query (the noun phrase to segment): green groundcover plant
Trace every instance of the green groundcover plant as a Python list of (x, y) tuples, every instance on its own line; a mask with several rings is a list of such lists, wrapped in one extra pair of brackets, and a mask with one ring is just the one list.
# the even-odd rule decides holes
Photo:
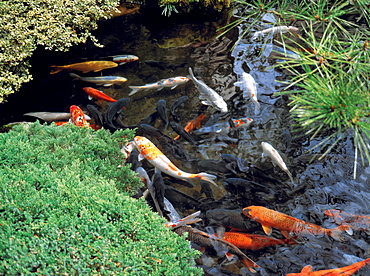
[(133, 138), (134, 132), (130, 130), (118, 131), (113, 134), (105, 130), (96, 131), (86, 128), (78, 128), (72, 125), (59, 126), (34, 123), (15, 127), (7, 133), (0, 133), (0, 275), (201, 275), (201, 271), (194, 267), (193, 257), (199, 253), (189, 248), (189, 243), (163, 226), (164, 219), (152, 212), (144, 200), (130, 197), (142, 184), (128, 166), (122, 166), (124, 158), (119, 148)]

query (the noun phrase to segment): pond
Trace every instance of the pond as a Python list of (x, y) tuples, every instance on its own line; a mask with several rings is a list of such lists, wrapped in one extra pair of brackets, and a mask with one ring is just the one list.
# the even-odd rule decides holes
[[(124, 125), (133, 126), (155, 111), (159, 100), (165, 100), (169, 120), (184, 126), (199, 115), (204, 115), (202, 126), (221, 114), (215, 108), (202, 104), (193, 82), (189, 81), (173, 89), (141, 91), (130, 97), (130, 86), (138, 86), (177, 76), (189, 76), (189, 66), (193, 69), (195, 76), (221, 95), (227, 103), (229, 112), (220, 116), (217, 123), (228, 124), (229, 120), (247, 117), (254, 120), (250, 125), (204, 133), (198, 130), (193, 132), (194, 144), (180, 138), (175, 145), (187, 158), (175, 160), (171, 152), (163, 152), (181, 169), (188, 172), (207, 172), (217, 176), (217, 187), (197, 184), (193, 187), (184, 182), (163, 174), (167, 187), (165, 196), (169, 199), (182, 217), (200, 210), (203, 221), (194, 226), (203, 231), (216, 231), (217, 227), (207, 211), (218, 209), (239, 210), (252, 205), (263, 206), (326, 228), (338, 227), (333, 220), (324, 215), (325, 210), (336, 209), (355, 214), (369, 215), (370, 205), (370, 166), (358, 164), (357, 178), (353, 180), (353, 166), (354, 160), (353, 141), (350, 136), (322, 159), (318, 160), (319, 151), (306, 151), (321, 140), (312, 140), (298, 132), (289, 113), (289, 96), (276, 96), (284, 87), (278, 80), (290, 80), (287, 72), (271, 67), (279, 58), (272, 49), (279, 49), (273, 40), (255, 41), (248, 36), (233, 47), (239, 35), (249, 23), (245, 22), (236, 29), (219, 38), (215, 38), (217, 28), (226, 23), (228, 19), (221, 16), (204, 21), (179, 17), (175, 19), (136, 14), (116, 18), (100, 23), (100, 27), (95, 33), (104, 48), (97, 48), (89, 43), (74, 47), (67, 53), (37, 51), (32, 59), (34, 80), (24, 86), (20, 92), (8, 97), (8, 103), (1, 106), (2, 124), (26, 119), (31, 121), (35, 119), (21, 115), (27, 112), (47, 111), (54, 112), (68, 112), (70, 104), (79, 105), (84, 111), (89, 103), (104, 113), (108, 107), (107, 103), (88, 99), (82, 88), (89, 85), (81, 81), (74, 81), (66, 70), (50, 76), (50, 65), (61, 65), (92, 60), (110, 60), (110, 55), (131, 54), (138, 56), (139, 60), (95, 73), (80, 74), (84, 76), (114, 75), (128, 78), (125, 84), (99, 88), (114, 99), (131, 98), (120, 116)], [(300, 271), (305, 265), (312, 265), (315, 270), (345, 266), (370, 257), (370, 240), (367, 231), (354, 231), (352, 236), (345, 234), (344, 241), (338, 241), (326, 236), (300, 236), (296, 244), (271, 246), (256, 251), (246, 250), (242, 251), (260, 266), (256, 275), (282, 275)], [(208, 249), (197, 262), (203, 267), (206, 275), (253, 275), (239, 262), (219, 263), (224, 259)], [(235, 84), (244, 72), (251, 74), (257, 83), (257, 93), (260, 110), (256, 112), (254, 102)], [(288, 174), (266, 157), (262, 157), (261, 142), (268, 142), (279, 152), (292, 175), (294, 182), (290, 180)], [(178, 135), (158, 118), (150, 123), (172, 139)], [(175, 116), (171, 116), (170, 107), (180, 96), (189, 96), (188, 100), (175, 109)], [(138, 133), (150, 139), (160, 148), (164, 140), (139, 129)], [(264, 24), (275, 19), (270, 15), (250, 32), (266, 28)], [(265, 235), (260, 225), (252, 223), (251, 233)], [(150, 176), (155, 172), (151, 164), (141, 161)], [(279, 231), (273, 229), (272, 237), (284, 239)], [(230, 161), (231, 155), (245, 161)], [(227, 211), (221, 210), (220, 220)], [(243, 11), (237, 11), (236, 16), (242, 16)], [(236, 178), (248, 181), (237, 182)]]

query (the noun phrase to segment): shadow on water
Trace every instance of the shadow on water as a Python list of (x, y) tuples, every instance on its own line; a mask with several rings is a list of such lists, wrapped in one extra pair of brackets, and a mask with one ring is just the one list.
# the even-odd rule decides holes
[[(129, 85), (142, 85), (175, 76), (188, 76), (188, 67), (192, 67), (196, 76), (224, 97), (228, 105), (230, 118), (250, 117), (255, 121), (247, 128), (228, 129), (224, 133), (194, 134), (196, 147), (180, 138), (179, 143), (190, 156), (187, 165), (176, 162), (183, 170), (195, 172), (205, 171), (218, 175), (218, 187), (212, 187), (212, 192), (197, 184), (194, 188), (187, 187), (180, 181), (164, 176), (166, 184), (178, 189), (181, 193), (169, 188), (165, 194), (183, 216), (201, 209), (203, 222), (196, 224), (202, 231), (211, 222), (205, 215), (207, 211), (214, 209), (241, 209), (250, 205), (261, 205), (327, 228), (338, 226), (322, 214), (329, 209), (340, 209), (349, 213), (369, 215), (369, 198), (370, 167), (360, 167), (357, 180), (352, 180), (353, 164), (352, 138), (348, 138), (344, 145), (337, 147), (322, 160), (310, 161), (315, 153), (305, 153), (311, 142), (304, 137), (298, 137), (294, 131), (287, 104), (289, 99), (285, 96), (275, 97), (274, 93), (281, 90), (282, 86), (275, 80), (288, 78), (286, 73), (269, 68), (275, 61), (271, 49), (275, 47), (271, 39), (262, 49), (259, 42), (251, 42), (248, 37), (231, 50), (238, 35), (236, 30), (219, 39), (214, 38), (217, 27), (225, 23), (224, 17), (209, 21), (180, 18), (175, 20), (143, 13), (115, 18), (101, 23), (95, 34), (104, 48), (94, 47), (91, 42), (74, 47), (67, 53), (38, 50), (31, 59), (33, 81), (23, 86), (21, 91), (8, 97), (8, 102), (0, 106), (2, 124), (25, 119), (21, 114), (39, 111), (68, 112), (70, 105), (75, 104), (83, 108), (92, 103), (104, 113), (108, 104), (89, 100), (81, 88), (92, 85), (72, 80), (67, 70), (50, 76), (50, 65), (59, 65), (92, 60), (102, 60), (118, 54), (131, 54), (139, 56), (139, 61), (102, 71), (104, 75), (117, 75), (129, 79), (124, 85), (101, 89), (110, 96), (116, 99), (127, 97), (130, 90)], [(344, 242), (335, 241), (328, 237), (305, 237), (296, 245), (281, 245), (255, 251), (243, 250), (247, 255), (261, 266), (258, 275), (284, 275), (290, 272), (297, 272), (309, 263), (316, 270), (350, 265), (359, 258), (364, 259), (370, 257), (369, 236), (362, 231), (355, 231), (352, 237), (347, 236)], [(200, 114), (206, 115), (202, 125), (219, 112), (200, 103), (199, 93), (190, 81), (173, 89), (165, 88), (159, 91), (143, 91), (134, 95), (123, 112), (125, 125), (134, 125), (153, 112), (159, 99), (165, 99), (168, 108), (175, 99), (185, 95), (190, 98), (185, 105), (178, 108), (176, 114), (182, 126)], [(201, 265), (206, 266), (205, 275), (249, 275), (240, 263), (220, 265), (213, 259), (206, 259), (203, 255)], [(257, 83), (258, 98), (261, 108), (259, 114), (255, 114), (254, 104), (234, 84), (243, 72), (251, 73)], [(295, 183), (290, 183), (287, 174), (269, 160), (261, 157), (261, 142), (269, 142), (280, 152), (293, 176)], [(165, 129), (164, 123), (157, 119), (153, 125), (171, 137), (176, 137), (171, 128)], [(230, 154), (242, 159), (244, 163), (227, 161), (221, 154)], [(150, 176), (154, 172), (151, 166), (144, 162)], [(277, 238), (283, 238), (279, 231), (274, 230), (272, 235)], [(80, 75), (89, 76), (101, 76), (101, 72)], [(264, 234), (258, 224), (256, 233)], [(248, 181), (235, 182), (237, 177)], [(238, 31), (243, 32), (243, 23)], [(228, 118), (220, 118), (225, 122)]]

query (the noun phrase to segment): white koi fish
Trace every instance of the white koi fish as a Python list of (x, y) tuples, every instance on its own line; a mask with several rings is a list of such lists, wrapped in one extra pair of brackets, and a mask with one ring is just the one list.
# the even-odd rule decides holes
[(255, 114), (258, 114), (260, 109), (260, 105), (257, 98), (257, 86), (255, 81), (253, 77), (249, 74), (245, 72), (243, 72), (242, 76), (240, 81), (234, 83), (234, 85), (240, 87), (243, 91), (243, 93), (244, 97), (247, 93), (249, 95), (251, 99), (255, 106)]
[(171, 87), (171, 90), (175, 88), (179, 85), (185, 83), (189, 80), (187, 77), (179, 76), (175, 77), (160, 80), (157, 82), (148, 84), (141, 86), (129, 86), (132, 90), (128, 95), (130, 96), (135, 94), (140, 91), (155, 89), (160, 90), (164, 88), (165, 87)]
[(274, 163), (278, 165), (281, 169), (287, 173), (292, 183), (294, 183), (294, 181), (292, 175), (288, 169), (285, 163), (278, 152), (268, 143), (266, 142), (262, 142), (261, 144), (263, 151), (263, 155), (266, 155), (270, 157)]
[(127, 81), (127, 79), (123, 77), (119, 76), (109, 76), (89, 77), (82, 77), (74, 73), (70, 73), (70, 76), (75, 78), (72, 80), (79, 80), (93, 83), (97, 85), (110, 86), (114, 84), (120, 84)]
[(193, 73), (191, 68), (189, 66), (189, 71), (191, 78), (200, 94), (199, 98), (204, 101), (200, 102), (205, 105), (209, 105), (212, 106), (218, 110), (225, 113), (228, 112), (227, 104), (226, 103), (222, 97), (215, 91), (211, 88), (207, 86), (204, 82), (201, 81), (196, 79)]
[(252, 37), (252, 40), (254, 40), (260, 36), (262, 36), (269, 33), (273, 35), (277, 33), (284, 33), (290, 31), (298, 31), (298, 28), (293, 26), (276, 26), (267, 29), (255, 32)]
[(135, 136), (134, 141), (137, 148), (142, 157), (146, 159), (149, 162), (156, 168), (162, 172), (167, 174), (173, 177), (182, 179), (186, 180), (190, 180), (196, 178), (200, 179), (205, 180), (217, 186), (217, 184), (212, 180), (216, 179), (216, 176), (204, 172), (195, 174), (185, 172), (176, 167), (152, 142), (148, 139), (144, 137), (140, 136)]
[(137, 61), (139, 58), (137, 56), (133, 55), (113, 55), (115, 56), (110, 56), (108, 57), (112, 57), (114, 62), (118, 63), (118, 65), (122, 65), (127, 63), (130, 62)]

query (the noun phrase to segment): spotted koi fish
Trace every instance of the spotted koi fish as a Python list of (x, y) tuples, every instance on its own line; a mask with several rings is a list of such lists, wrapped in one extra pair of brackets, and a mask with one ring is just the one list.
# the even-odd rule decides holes
[(346, 230), (348, 234), (352, 234), (351, 228), (346, 225), (340, 226), (336, 228), (330, 229), (323, 228), (315, 224), (309, 223), (276, 211), (260, 206), (250, 206), (243, 209), (242, 213), (248, 217), (260, 223), (264, 231), (267, 235), (271, 235), (273, 228), (279, 229), (283, 235), (287, 238), (289, 238), (291, 233), (296, 234), (328, 235), (335, 239), (340, 241), (343, 240), (342, 233)]
[(173, 177), (183, 179), (188, 181), (192, 179), (200, 179), (205, 180), (211, 183), (216, 186), (218, 185), (212, 180), (216, 179), (216, 176), (209, 174), (204, 172), (195, 174), (185, 172), (176, 167), (152, 142), (148, 139), (139, 135), (134, 138), (134, 142), (140, 154), (144, 158), (149, 162), (156, 168), (161, 171)]
[(305, 266), (300, 273), (290, 273), (285, 276), (346, 276), (351, 275), (366, 265), (370, 265), (370, 258), (364, 260), (345, 267), (331, 269), (315, 271), (312, 271), (312, 266), (310, 265)]
[(88, 127), (89, 125), (89, 124), (86, 119), (85, 115), (81, 109), (77, 106), (76, 105), (72, 105), (71, 107), (70, 105), (71, 121), (74, 125), (75, 125), (79, 127)]

